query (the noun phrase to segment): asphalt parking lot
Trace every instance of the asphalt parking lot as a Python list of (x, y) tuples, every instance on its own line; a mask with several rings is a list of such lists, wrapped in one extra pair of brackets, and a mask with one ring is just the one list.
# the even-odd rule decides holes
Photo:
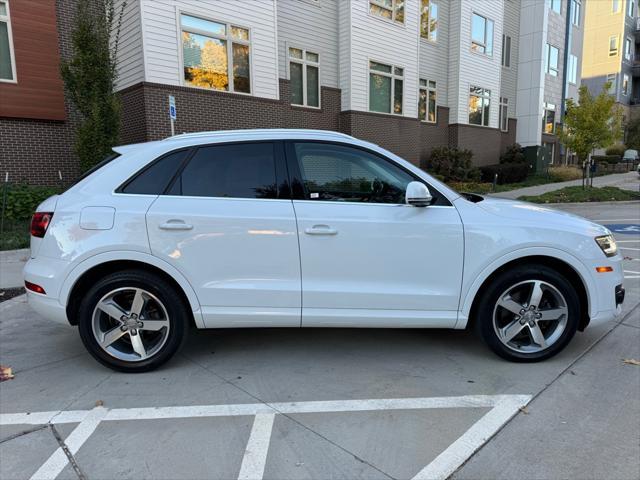
[(623, 315), (616, 323), (592, 327), (577, 336), (563, 353), (544, 363), (524, 365), (508, 363), (491, 354), (471, 332), (436, 330), (286, 330), (280, 329), (252, 330), (194, 331), (181, 354), (159, 371), (137, 375), (117, 374), (97, 364), (82, 347), (76, 330), (48, 322), (29, 310), (23, 296), (0, 304), (0, 363), (12, 367), (16, 378), (0, 384), (0, 479), (28, 478), (103, 479), (128, 478), (313, 479), (340, 478), (640, 478), (640, 366), (624, 363), (624, 359), (640, 359), (640, 227), (640, 209), (637, 203), (592, 205), (568, 205), (561, 207), (613, 227), (625, 257), (626, 297)]

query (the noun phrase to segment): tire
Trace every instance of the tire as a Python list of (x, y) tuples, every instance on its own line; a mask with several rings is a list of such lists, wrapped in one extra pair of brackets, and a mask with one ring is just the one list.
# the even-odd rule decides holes
[(185, 338), (190, 317), (188, 308), (174, 287), (160, 276), (141, 270), (127, 270), (107, 275), (90, 288), (80, 303), (78, 319), (79, 332), (83, 343), (91, 355), (102, 364), (114, 370), (129, 373), (146, 372), (157, 368), (169, 360), (180, 348)]
[(519, 362), (538, 362), (552, 357), (562, 351), (575, 335), (581, 315), (580, 301), (576, 290), (566, 278), (555, 270), (543, 265), (523, 265), (499, 274), (481, 294), (476, 314), (475, 325), (477, 331), (486, 344), (498, 355), (510, 361)]

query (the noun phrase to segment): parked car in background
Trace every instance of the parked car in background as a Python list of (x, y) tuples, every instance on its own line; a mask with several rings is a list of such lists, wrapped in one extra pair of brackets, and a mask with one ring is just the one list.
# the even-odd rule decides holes
[(624, 155), (623, 153), (622, 161), (636, 161), (640, 159), (640, 157), (637, 150), (629, 149), (630, 150), (625, 150)]
[(622, 260), (610, 231), (588, 220), (532, 204), (458, 193), (410, 163), (376, 145), (340, 133), (305, 130), (246, 130), (178, 135), (165, 140), (114, 148), (115, 154), (63, 194), (49, 198), (37, 208), (32, 224), (31, 256), (23, 273), (30, 305), (45, 317), (78, 327), (82, 341), (95, 359), (116, 370), (138, 372), (153, 369), (168, 360), (180, 347), (190, 324), (199, 328), (280, 327), (474, 328), (496, 354), (513, 361), (529, 362), (547, 359), (561, 351), (579, 329), (619, 316), (624, 297)]

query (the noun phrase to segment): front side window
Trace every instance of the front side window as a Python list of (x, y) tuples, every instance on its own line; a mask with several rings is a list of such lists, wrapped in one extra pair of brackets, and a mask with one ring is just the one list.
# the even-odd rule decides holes
[(319, 62), (319, 54), (301, 49), (295, 48), (289, 48), (289, 65), (291, 92), (291, 103), (295, 105), (302, 105), (312, 107), (320, 107), (320, 101)]
[(250, 34), (248, 29), (234, 25), (207, 20), (183, 14), (181, 17), (184, 81), (188, 85), (224, 91), (247, 93), (251, 93), (250, 68)]
[(572, 54), (569, 55), (568, 68), (568, 74), (569, 82), (573, 84), (577, 84), (577, 68), (578, 60), (576, 56)]
[(228, 144), (200, 147), (190, 160), (169, 190), (169, 194), (173, 195), (232, 198), (247, 198), (268, 199), (277, 198), (277, 188), (274, 145), (268, 141), (264, 143)]
[(629, 94), (629, 81), (630, 83), (629, 75), (624, 73), (623, 78), (621, 91), (624, 96), (625, 94), (625, 96)]
[(561, 13), (561, 0), (547, 0), (547, 3), (550, 9), (551, 10), (557, 13)]
[(608, 54), (610, 57), (619, 55), (618, 54), (618, 48), (619, 50), (618, 43), (618, 37), (619, 36), (615, 35), (609, 37), (609, 52)]
[(489, 125), (491, 91), (490, 90), (475, 86), (470, 86), (469, 105), (469, 124), (487, 126)]
[(361, 149), (341, 145), (308, 142), (294, 144), (295, 151), (304, 184), (307, 199), (312, 200), (325, 201), (371, 203), (390, 203), (394, 204), (405, 203), (406, 186), (413, 180), (412, 176), (392, 163)]
[(419, 96), (419, 103), (418, 108), (419, 114), (419, 118), (423, 121), (434, 123), (437, 121), (437, 117), (436, 113), (437, 107), (437, 97), (436, 82), (430, 80), (420, 79)]
[(572, 11), (571, 13), (572, 23), (575, 27), (580, 25), (580, 23), (582, 4), (581, 0), (571, 0), (572, 2)]
[(379, 63), (370, 61), (369, 70), (369, 110), (373, 112), (402, 114), (403, 108), (403, 83), (404, 69), (399, 67)]
[(484, 54), (491, 57), (493, 53), (493, 38), (494, 22), (479, 14), (473, 12), (472, 17), (472, 42), (471, 47), (473, 51)]
[(508, 132), (508, 99), (502, 96), (500, 99), (499, 122), (501, 131)]
[(543, 123), (542, 127), (543, 129), (543, 133), (552, 134), (555, 132), (555, 112), (556, 108), (555, 105), (547, 102), (545, 102), (544, 105), (543, 119)]
[(510, 67), (511, 45), (511, 37), (503, 34), (502, 39), (502, 67)]
[(625, 41), (624, 56), (625, 60), (630, 61), (631, 61), (632, 57), (632, 42), (630, 38), (626, 38)]
[(371, 14), (393, 21), (399, 23), (404, 24), (404, 0), (369, 0), (369, 10)]
[(12, 82), (16, 81), (15, 62), (9, 7), (9, 4), (7, 0), (0, 0), (0, 81), (8, 81)]
[(545, 72), (550, 75), (554, 76), (558, 76), (558, 70), (559, 52), (558, 48), (551, 45), (547, 43), (545, 46)]
[(437, 42), (438, 26), (438, 4), (433, 0), (421, 0), (421, 16), (420, 33), (421, 37), (433, 42)]
[(628, 16), (633, 18), (634, 17), (635, 9), (635, 0), (627, 0), (627, 14)]

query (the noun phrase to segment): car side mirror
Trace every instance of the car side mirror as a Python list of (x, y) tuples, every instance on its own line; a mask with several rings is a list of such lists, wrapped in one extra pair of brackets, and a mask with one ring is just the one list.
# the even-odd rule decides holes
[(425, 207), (430, 205), (433, 199), (426, 185), (420, 182), (416, 181), (412, 181), (407, 185), (406, 192), (406, 203), (413, 206), (418, 207)]

